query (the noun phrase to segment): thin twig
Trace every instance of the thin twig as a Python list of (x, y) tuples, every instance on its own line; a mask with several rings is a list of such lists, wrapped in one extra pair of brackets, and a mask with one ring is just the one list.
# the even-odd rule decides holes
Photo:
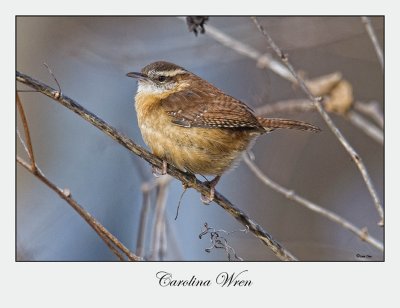
[(180, 208), (183, 197), (187, 190), (187, 187), (185, 186), (183, 186), (183, 190), (180, 196), (177, 207), (176, 211), (175, 220), (177, 220), (179, 213)]
[[(28, 155), (31, 161), (31, 165), (33, 170), (37, 169), (36, 168), (36, 164), (30, 134), (27, 120), (18, 92), (16, 95), (16, 101), (19, 112), (23, 125), (25, 137), (26, 138), (27, 148), (25, 145), (25, 149), (27, 149), (28, 153)], [(21, 141), (23, 141), (22, 140), (21, 136), (19, 136)]]
[[(59, 95), (56, 90), (28, 76), (17, 71), (16, 76), (16, 80), (35, 89), (71, 110), (115, 140), (134, 154), (142, 158), (152, 165), (162, 169), (162, 161), (158, 158), (141, 147), (109, 125), (104, 121), (84, 108), (72, 99), (64, 95)], [(262, 241), (279, 259), (287, 261), (293, 261), (297, 259), (259, 225), (254, 221), (245, 213), (234, 205), (216, 190), (214, 198), (214, 202), (220, 206), (242, 224), (249, 227), (249, 231)], [(180, 181), (186, 186), (192, 188), (204, 195), (210, 195), (210, 188), (197, 179), (194, 175), (180, 171), (169, 163), (167, 173)]]
[(372, 25), (370, 18), (368, 17), (363, 16), (362, 18), (361, 16), (362, 21), (364, 24), (367, 32), (372, 42), (374, 47), (379, 61), (382, 68), (383, 70), (384, 66), (384, 58), (382, 49), (380, 45), (377, 37)]
[(58, 81), (51, 69), (45, 61), (43, 64), (47, 69), (49, 73), (50, 73), (57, 85), (59, 94), (60, 96), (62, 93), (60, 83)]
[(142, 194), (143, 198), (139, 224), (137, 239), (136, 249), (136, 253), (140, 256), (144, 256), (145, 246), (144, 248), (146, 230), (147, 226), (147, 222), (150, 204), (150, 191), (147, 186), (149, 185), (146, 182), (142, 187)]
[(24, 149), (27, 154), (29, 159), (31, 160), (31, 157), (28, 149), (26, 144), (22, 138), (22, 137), (18, 128), (16, 130), (18, 138)]
[(140, 261), (144, 260), (141, 257), (137, 256), (133, 253), (127, 248), (112, 234), (101, 224), (96, 220), (92, 217), (96, 226), (100, 231), (103, 234), (119, 249), (126, 255), (129, 261)]
[[(22, 138), (21, 134), (18, 128), (16, 129), (18, 138), (23, 147), (29, 158), (30, 159), (31, 159), (30, 156), (28, 149), (23, 139)], [(41, 173), (44, 174), (42, 170), (36, 165), (36, 169)]]
[(383, 246), (380, 242), (369, 235), (364, 229), (360, 229), (355, 226), (350, 222), (336, 214), (298, 195), (293, 191), (286, 188), (275, 182), (268, 177), (244, 154), (243, 159), (244, 161), (250, 169), (262, 182), (275, 191), (283, 195), (290, 200), (294, 201), (310, 210), (319, 214), (338, 224), (344, 228), (352, 232), (358, 236), (362, 240), (367, 242), (383, 252)]
[(167, 239), (167, 227), (166, 218), (164, 218), (161, 230), (161, 235), (159, 249), (158, 259), (161, 261), (163, 261), (164, 260), (167, 253), (168, 244)]
[(364, 115), (368, 116), (373, 120), (382, 128), (384, 128), (384, 120), (383, 113), (382, 111), (379, 103), (375, 101), (364, 103), (356, 101), (354, 104), (354, 109), (364, 114)]
[(367, 135), (373, 139), (375, 141), (381, 144), (382, 146), (384, 143), (384, 138), (383, 131), (379, 128), (374, 125), (371, 125), (366, 119), (356, 112), (352, 110), (350, 110), (347, 114), (346, 118), (355, 126), (356, 126)]
[[(51, 189), (55, 192), (73, 208), (94, 230), (109, 247), (111, 246), (107, 243), (111, 242), (119, 249), (125, 254), (130, 261), (139, 261), (142, 259), (137, 256), (130, 251), (88, 212), (73, 199), (70, 194), (66, 194), (63, 190), (58, 187), (45, 177), (43, 174), (19, 157), (17, 156), (16, 160), (19, 164), (25, 168), (36, 177)], [(120, 258), (122, 254), (117, 254), (117, 257)], [(115, 254), (115, 249), (111, 251)]]
[[(159, 186), (157, 188), (157, 196), (155, 210), (153, 229), (152, 247), (151, 251), (151, 255), (150, 260), (157, 260), (160, 255), (161, 244), (162, 240), (162, 233), (164, 228), (165, 220), (165, 211), (166, 203), (168, 195), (168, 183), (163, 182), (159, 182)], [(164, 176), (160, 179), (165, 178)]]
[(120, 261), (125, 261), (125, 259), (121, 252), (119, 251), (118, 250), (108, 238), (103, 234), (101, 230), (96, 227), (98, 226), (95, 226), (94, 229), (95, 231), (105, 243), (109, 248), (117, 257)]
[(166, 175), (153, 180), (149, 181), (142, 184), (141, 191), (142, 189), (143, 200), (140, 217), (139, 227), (137, 239), (137, 247), (136, 251), (139, 256), (145, 256), (145, 246), (144, 248), (146, 230), (147, 226), (147, 222), (150, 205), (150, 195), (151, 191), (157, 188), (161, 185), (168, 185), (172, 181), (173, 177)]
[[(177, 230), (176, 231), (175, 224), (173, 227), (171, 224), (171, 220), (167, 219), (165, 222), (166, 233), (165, 233), (168, 238), (169, 242), (168, 243), (170, 252), (171, 251), (173, 251), (174, 259), (175, 260), (182, 260), (183, 258), (182, 253), (181, 251), (182, 247), (187, 248), (188, 247), (183, 247), (186, 245), (182, 245), (182, 243), (179, 237), (175, 234)], [(179, 229), (178, 232), (179, 234)]]
[(275, 52), (293, 75), (296, 78), (297, 82), (308, 97), (314, 104), (320, 114), (328, 126), (346, 150), (360, 171), (374, 202), (374, 204), (381, 220), (378, 224), (381, 225), (383, 221), (383, 208), (366, 168), (361, 158), (352, 147), (335, 125), (328, 114), (321, 105), (322, 97), (315, 97), (310, 91), (304, 81), (295, 70), (289, 61), (287, 55), (283, 53), (281, 49), (276, 44), (268, 33), (258, 21), (257, 17), (252, 17), (255, 24), (261, 33), (266, 39), (268, 44)]

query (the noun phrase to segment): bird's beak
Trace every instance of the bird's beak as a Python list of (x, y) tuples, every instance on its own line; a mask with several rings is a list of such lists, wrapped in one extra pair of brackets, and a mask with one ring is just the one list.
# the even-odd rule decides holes
[(148, 78), (149, 77), (145, 74), (138, 72), (130, 72), (125, 75), (132, 78), (139, 78), (137, 79), (147, 80)]

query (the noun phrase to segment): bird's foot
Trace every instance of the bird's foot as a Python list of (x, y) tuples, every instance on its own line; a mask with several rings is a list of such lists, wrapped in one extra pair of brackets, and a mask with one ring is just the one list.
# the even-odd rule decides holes
[(163, 162), (162, 169), (159, 168), (153, 165), (152, 168), (152, 174), (157, 178), (162, 175), (168, 174), (167, 173), (167, 161), (163, 160)]
[(214, 200), (215, 192), (215, 187), (220, 179), (220, 176), (216, 176), (213, 180), (209, 181), (208, 180), (205, 184), (210, 187), (210, 192), (209, 196), (207, 196), (203, 194), (201, 194), (201, 200), (204, 204), (208, 204), (212, 202)]

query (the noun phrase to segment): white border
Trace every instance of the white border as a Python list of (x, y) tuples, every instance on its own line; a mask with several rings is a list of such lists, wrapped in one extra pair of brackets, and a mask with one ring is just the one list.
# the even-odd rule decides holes
[[(1, 260), (2, 302), (15, 307), (90, 307), (97, 306), (101, 307), (162, 305), (168, 307), (209, 306), (215, 308), (218, 304), (240, 306), (260, 304), (266, 307), (276, 306), (339, 307), (379, 307), (392, 302), (399, 302), (393, 289), (398, 287), (396, 269), (399, 258), (398, 239), (394, 236), (400, 234), (398, 229), (399, 203), (393, 192), (398, 191), (398, 150), (399, 130), (397, 126), (399, 113), (398, 75), (399, 59), (398, 36), (399, 18), (392, 13), (396, 11), (395, 0), (384, 5), (384, 1), (336, 1), (332, 2), (310, 1), (297, 1), (293, 3), (286, 1), (265, 1), (260, 8), (260, 1), (246, 1), (239, 6), (239, 2), (207, 1), (185, 1), (187, 7), (172, 5), (172, 1), (151, 2), (146, 9), (141, 6), (145, 3), (111, 1), (106, 8), (100, 1), (92, 2), (74, 1), (62, 2), (48, 1), (40, 4), (36, 1), (26, 3), (2, 4), (1, 22), (2, 34), (2, 82), (3, 90), (1, 130), (2, 134), (2, 180), (1, 191), (3, 198), (0, 208), (2, 245)], [(210, 14), (209, 8), (213, 8), (213, 14), (283, 14), (386, 14), (386, 150), (385, 155), (386, 177), (385, 181), (386, 189), (385, 201), (386, 207), (386, 263), (309, 263), (289, 264), (277, 262), (267, 263), (149, 263), (136, 264), (120, 263), (14, 263), (14, 186), (15, 182), (14, 163), (14, 77), (14, 57), (15, 14), (191, 14)], [(158, 270), (170, 271), (178, 277), (190, 277), (191, 273), (212, 278), (221, 271), (235, 272), (247, 269), (254, 284), (251, 288), (190, 287), (182, 288), (161, 288), (154, 276)]]

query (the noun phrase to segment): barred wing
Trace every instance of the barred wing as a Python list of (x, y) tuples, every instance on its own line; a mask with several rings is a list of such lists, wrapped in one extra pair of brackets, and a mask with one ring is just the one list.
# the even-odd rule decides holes
[(187, 89), (172, 94), (162, 101), (161, 105), (171, 117), (173, 123), (186, 127), (224, 128), (252, 128), (262, 130), (263, 129), (253, 112), (249, 107), (240, 101), (222, 92), (211, 86), (205, 90)]

